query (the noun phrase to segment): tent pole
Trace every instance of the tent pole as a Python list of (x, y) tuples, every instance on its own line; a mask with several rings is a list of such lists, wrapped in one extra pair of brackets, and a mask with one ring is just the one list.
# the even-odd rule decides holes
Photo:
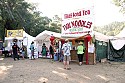
[(88, 39), (85, 38), (86, 49), (85, 53), (86, 52), (85, 54), (86, 58), (86, 65), (90, 64), (89, 63), (88, 59), (89, 61), (88, 53)]

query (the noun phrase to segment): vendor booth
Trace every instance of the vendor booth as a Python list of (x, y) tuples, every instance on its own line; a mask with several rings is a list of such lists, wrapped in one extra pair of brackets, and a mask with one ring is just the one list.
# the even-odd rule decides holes
[(83, 59), (86, 63), (87, 64), (95, 64), (96, 63), (95, 60), (95, 48), (93, 43), (92, 42), (92, 38), (88, 33), (87, 35), (79, 37), (71, 38), (68, 37), (63, 39), (68, 39), (72, 49), (71, 50), (71, 61), (77, 61), (78, 59), (77, 50), (76, 49), (78, 45), (79, 42), (83, 42), (83, 44), (85, 47), (86, 48), (85, 53)]
[[(35, 41), (38, 49), (39, 57), (42, 57), (41, 53), (42, 49), (43, 42), (44, 44), (45, 42), (46, 47), (49, 48), (52, 40), (54, 43), (54, 40), (57, 38), (61, 38), (61, 34), (59, 33), (54, 32), (45, 30), (45, 31), (42, 32), (36, 36)], [(49, 55), (48, 58), (50, 58)]]
[(84, 60), (88, 66), (88, 64), (95, 64), (95, 57), (94, 44), (92, 44), (93, 31), (94, 15), (93, 6), (89, 6), (91, 7), (85, 7), (84, 9), (80, 9), (75, 11), (64, 13), (62, 19), (63, 20), (62, 23), (62, 30), (61, 34), (62, 38), (68, 38), (70, 41), (72, 47), (71, 54), (71, 60), (77, 60), (76, 47), (77, 47), (79, 42), (81, 41), (85, 43), (84, 44), (86, 48), (84, 56)]
[[(30, 49), (29, 49), (30, 48), (30, 45), (32, 41), (34, 41), (34, 39), (36, 38), (31, 36), (24, 31), (23, 31), (23, 29), (19, 29), (19, 30), (7, 30), (7, 37), (5, 37), (5, 50), (10, 51), (11, 52), (12, 51), (12, 45), (13, 45), (13, 42), (16, 42), (20, 49), (22, 46), (23, 45), (25, 47), (25, 51), (26, 51), (26, 57), (29, 57), (32, 54), (30, 53)], [(35, 53), (36, 54), (36, 57), (38, 56), (37, 53)], [(36, 51), (36, 52), (38, 52)], [(37, 50), (37, 49), (36, 49)]]

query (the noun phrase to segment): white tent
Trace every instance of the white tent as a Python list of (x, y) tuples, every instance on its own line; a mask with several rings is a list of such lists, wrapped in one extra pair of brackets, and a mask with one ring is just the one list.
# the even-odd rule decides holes
[(95, 38), (96, 40), (108, 42), (109, 38), (109, 37), (101, 33), (94, 31)]
[(114, 36), (111, 38), (110, 39), (111, 42), (114, 48), (117, 50), (121, 49), (125, 44), (125, 27), (118, 35)]
[(114, 37), (120, 37), (125, 38), (125, 27), (119, 34)]
[(37, 44), (38, 50), (40, 46), (41, 48), (41, 46), (44, 42), (48, 48), (50, 45), (50, 38), (53, 34), (54, 37), (61, 38), (61, 34), (59, 33), (54, 32), (45, 30), (45, 31), (42, 32), (36, 36), (35, 40)]
[(31, 54), (30, 53), (30, 48), (29, 50), (31, 42), (34, 41), (35, 37), (33, 37), (28, 34), (24, 31), (23, 32), (23, 37), (5, 37), (5, 40), (9, 41), (8, 42), (8, 44), (6, 48), (4, 49), (9, 50), (13, 49), (12, 48), (13, 43), (13, 39), (18, 39), (18, 42), (17, 43), (19, 47), (21, 46), (22, 42), (23, 39), (23, 45), (27, 47), (27, 55)]
[(44, 42), (49, 49), (50, 43), (50, 38), (53, 34), (54, 37), (61, 38), (61, 34), (59, 33), (54, 32), (45, 30), (46, 31), (44, 31), (37, 35), (35, 39), (38, 50), (38, 51), (40, 54), (42, 49), (42, 45)]
[(55, 38), (56, 37), (61, 38), (61, 34), (59, 33), (54, 32), (45, 30), (45, 31), (42, 32), (36, 36), (35, 40), (38, 41), (42, 41), (40, 40), (45, 41), (49, 41), (52, 34)]

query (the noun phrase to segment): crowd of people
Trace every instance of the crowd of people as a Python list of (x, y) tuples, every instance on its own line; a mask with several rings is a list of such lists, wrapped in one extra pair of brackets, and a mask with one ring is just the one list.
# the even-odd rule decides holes
[[(64, 66), (64, 69), (70, 70), (72, 68), (69, 67), (69, 63), (71, 60), (71, 55), (70, 57), (71, 53), (71, 45), (69, 44), (69, 40), (67, 39), (66, 38), (65, 43), (61, 46), (61, 50), (58, 45), (53, 46), (52, 43), (48, 49), (45, 44), (44, 42), (41, 48), (42, 48), (41, 54), (43, 54), (41, 55), (47, 57), (49, 51), (49, 54), (50, 58), (54, 60), (54, 57), (57, 56), (57, 60), (61, 62), (63, 62)], [(13, 51), (13, 58), (15, 62), (17, 57), (17, 60), (21, 60), (20, 59), (19, 53), (18, 55), (19, 50), (21, 50), (20, 53), (20, 54), (23, 60), (25, 55), (25, 50), (23, 46), (22, 47), (21, 49), (20, 49), (16, 43), (15, 41), (12, 47)], [(85, 45), (84, 47), (83, 42), (79, 42), (79, 44), (76, 49), (77, 51), (78, 59), (80, 67), (83, 63), (83, 56), (85, 52)], [(34, 46), (34, 42), (32, 42), (30, 46), (31, 56), (30, 55), (31, 60), (34, 60), (35, 59), (34, 54), (34, 49), (35, 51)]]

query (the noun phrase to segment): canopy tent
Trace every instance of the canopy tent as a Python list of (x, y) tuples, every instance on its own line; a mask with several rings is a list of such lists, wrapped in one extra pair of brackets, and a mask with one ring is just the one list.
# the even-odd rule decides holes
[(95, 40), (95, 45), (96, 51), (95, 49), (96, 53), (96, 59), (99, 60), (104, 58), (108, 58), (110, 60), (119, 60), (119, 59), (123, 61), (124, 60), (125, 62), (125, 52), (124, 54), (125, 50), (125, 27), (118, 35), (114, 36), (108, 36), (104, 35), (101, 33), (94, 31), (95, 38), (96, 42)]
[(6, 48), (4, 49), (9, 50), (13, 49), (11, 48), (13, 44), (13, 39), (18, 39), (19, 42), (17, 42), (18, 46), (20, 47), (22, 43), (23, 40), (23, 45), (27, 47), (27, 55), (31, 54), (30, 53), (30, 48), (29, 50), (31, 42), (34, 41), (35, 37), (31, 36), (24, 31), (23, 32), (23, 37), (5, 37), (5, 41), (6, 39), (8, 43)]
[(94, 31), (93, 30), (94, 34), (96, 40), (108, 42), (109, 40), (109, 36), (107, 36), (101, 33)]
[(111, 60), (115, 60), (119, 61), (117, 60), (121, 61), (125, 61), (125, 27), (118, 35), (114, 36), (111, 38), (110, 37), (109, 46), (109, 59)]
[(45, 41), (49, 41), (51, 36), (53, 35), (55, 37), (61, 38), (61, 34), (59, 33), (54, 32), (45, 30), (45, 31), (42, 32), (36, 36), (35, 41), (42, 41), (40, 40)]
[(118, 50), (122, 48), (125, 44), (125, 27), (118, 35), (111, 37), (110, 36), (110, 41), (115, 49)]
[(123, 30), (117, 35), (114, 37), (120, 37), (125, 38), (125, 28), (123, 28)]
[(95, 48), (96, 48), (95, 52), (96, 56), (96, 60), (99, 61), (104, 58), (107, 58), (108, 52), (108, 47), (109, 37), (101, 33), (94, 31), (93, 30), (94, 33), (95, 41), (94, 45), (95, 43)]
[[(45, 43), (48, 49), (50, 45), (50, 38), (52, 35), (57, 38), (61, 38), (61, 34), (59, 33), (54, 32), (45, 30), (45, 31), (42, 32), (35, 37), (36, 44), (38, 49), (38, 52), (41, 53), (42, 48), (42, 44)], [(39, 55), (39, 57), (40, 57), (40, 56)]]

